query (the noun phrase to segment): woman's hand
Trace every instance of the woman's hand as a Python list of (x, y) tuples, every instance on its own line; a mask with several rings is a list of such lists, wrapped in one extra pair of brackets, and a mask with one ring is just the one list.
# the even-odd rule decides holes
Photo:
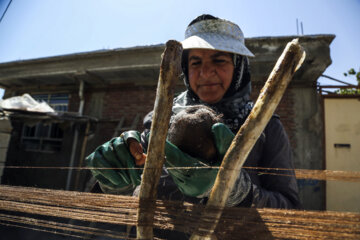
[(140, 166), (144, 165), (146, 160), (146, 155), (143, 151), (142, 145), (136, 140), (132, 138), (129, 138), (127, 141), (131, 155), (134, 157), (135, 161), (135, 165)]

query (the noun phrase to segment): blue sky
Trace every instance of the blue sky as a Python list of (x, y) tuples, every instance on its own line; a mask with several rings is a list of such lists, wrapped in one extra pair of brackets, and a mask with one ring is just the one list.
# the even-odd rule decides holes
[[(336, 37), (331, 45), (331, 56), (333, 62), (324, 73), (333, 77), (356, 84), (355, 78), (343, 77), (343, 72), (352, 67), (359, 71), (360, 65), (360, 32), (358, 28), (360, 21), (360, 0), (221, 0), (185, 0), (181, 1), (163, 0), (154, 1), (120, 0), (13, 0), (0, 24), (0, 63), (12, 61), (98, 50), (149, 45), (164, 43), (170, 39), (182, 40), (185, 28), (192, 19), (201, 14), (206, 13), (233, 21), (241, 27), (246, 37), (276, 36), (297, 35), (296, 19), (302, 22), (304, 27), (304, 34), (335, 34)], [(318, 81), (322, 84), (337, 84), (322, 78)], [(0, 0), (0, 6), (5, 5), (10, 0)]]

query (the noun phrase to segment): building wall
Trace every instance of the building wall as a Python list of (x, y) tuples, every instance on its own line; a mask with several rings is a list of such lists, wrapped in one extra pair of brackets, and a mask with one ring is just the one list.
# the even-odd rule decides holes
[[(120, 120), (124, 117), (124, 126), (130, 126), (138, 112), (141, 119), (135, 128), (142, 131), (142, 119), (146, 113), (152, 110), (154, 103), (160, 58), (164, 46), (157, 46), (141, 47), (62, 56), (18, 63), (0, 64), (0, 82), (10, 87), (5, 93), (5, 97), (23, 94), (26, 90), (30, 93), (37, 91), (50, 92), (69, 90), (71, 95), (69, 110), (77, 112), (79, 107), (78, 89), (80, 80), (85, 81), (85, 103), (84, 114), (95, 117), (99, 119), (96, 129), (90, 134), (86, 153), (90, 153), (98, 146), (112, 137)], [(335, 36), (331, 35), (315, 36), (301, 36), (300, 41), (306, 52), (307, 56), (303, 65), (295, 75), (276, 112), (279, 116), (290, 139), (294, 157), (295, 168), (306, 169), (323, 169), (323, 162), (322, 111), (316, 91), (316, 81), (331, 62), (329, 45)], [(255, 53), (256, 57), (251, 59), (251, 70), (253, 83), (253, 91), (252, 100), (256, 99), (258, 94), (287, 42), (292, 40), (294, 36), (286, 37), (270, 37), (247, 39), (247, 44), (251, 51)], [(324, 209), (323, 184), (317, 181), (299, 181), (300, 195), (306, 209)]]
[(137, 114), (139, 115), (139, 119), (134, 130), (142, 131), (143, 129), (142, 122), (145, 115), (153, 109), (156, 92), (156, 87), (121, 87), (115, 86), (112, 88), (100, 91), (91, 91), (86, 94), (87, 95), (84, 113), (86, 115), (97, 117), (99, 120), (98, 126), (96, 131), (98, 132), (96, 142), (101, 143), (106, 141), (113, 137), (115, 130), (123, 117), (123, 123), (122, 127), (130, 127), (133, 123)]
[(10, 120), (8, 118), (4, 116), (0, 116), (0, 184), (1, 182), (1, 178), (3, 174), (5, 165), (6, 165), (6, 157), (8, 150), (9, 143), (10, 141), (12, 128)]
[[(6, 166), (19, 166), (22, 168), (6, 168), (2, 177), (2, 184), (25, 186), (55, 189), (65, 189), (67, 179), (69, 162), (71, 157), (72, 149), (74, 142), (74, 129), (78, 127), (79, 133), (79, 139), (77, 145), (77, 150), (74, 161), (74, 166), (78, 166), (80, 159), (80, 151), (85, 131), (85, 124), (74, 124), (70, 122), (63, 123), (64, 137), (62, 142), (60, 151), (52, 152), (44, 152), (24, 150), (21, 143), (22, 130), (24, 123), (24, 119), (11, 119), (12, 129), (6, 163)], [(70, 189), (73, 189), (75, 176), (78, 172), (73, 170), (72, 179), (72, 183)], [(82, 182), (88, 173), (82, 173)]]
[[(100, 123), (102, 130), (102, 136), (99, 136), (105, 141), (112, 136), (119, 120), (123, 117), (125, 118), (124, 126), (130, 126), (136, 115), (139, 114), (141, 120), (138, 122), (136, 130), (143, 131), (142, 121), (144, 116), (153, 109), (156, 92), (156, 87), (127, 87), (119, 88), (115, 87), (111, 89), (100, 91), (91, 91), (86, 94), (85, 110), (83, 114), (100, 118)], [(292, 147), (295, 149), (296, 145), (295, 130), (296, 132), (295, 118), (294, 99), (293, 88), (289, 87), (286, 91), (275, 113), (279, 115), (281, 120), (290, 139)], [(251, 99), (255, 102), (262, 86), (254, 84)], [(69, 108), (75, 110), (78, 106), (77, 102), (78, 98), (72, 95), (71, 99), (77, 99), (77, 101), (70, 101), (70, 105)], [(176, 92), (181, 92), (184, 88), (179, 88)]]
[[(292, 86), (289, 86), (285, 92), (275, 112), (280, 118), (281, 121), (285, 129), (290, 141), (292, 148), (295, 149), (296, 145), (295, 130), (296, 132), (295, 117), (294, 96), (293, 92), (296, 91)], [(256, 85), (252, 87), (253, 91), (252, 92), (251, 99), (255, 102), (258, 96), (260, 91), (263, 86), (259, 84)]]
[[(289, 137), (293, 152), (295, 168), (304, 169), (323, 169), (323, 152), (321, 108), (318, 95), (315, 88), (290, 85), (286, 91), (278, 107), (275, 112), (280, 118)], [(141, 120), (137, 126), (137, 130), (143, 130), (142, 123), (142, 119), (147, 113), (153, 109), (156, 91), (155, 87), (146, 88), (141, 87), (137, 88), (126, 88), (115, 90), (110, 90), (103, 92), (91, 93), (94, 98), (104, 95), (101, 119), (116, 120), (124, 116), (126, 120), (124, 125), (129, 126), (137, 113), (141, 115)], [(324, 183), (320, 181), (298, 179), (300, 197), (305, 209), (322, 210), (325, 208), (325, 198), (324, 200), (325, 188)], [(112, 137), (118, 121), (104, 121), (99, 124), (97, 132), (97, 139), (95, 144), (91, 144), (94, 150), (100, 144), (108, 140)], [(255, 102), (263, 85), (258, 83), (253, 85), (251, 98)], [(96, 111), (93, 107), (87, 110)], [(89, 104), (94, 100), (90, 99)]]
[[(98, 146), (112, 138), (120, 120), (124, 118), (123, 128), (131, 126), (136, 115), (139, 114), (140, 119), (134, 129), (141, 131), (143, 130), (142, 122), (145, 115), (153, 109), (156, 92), (156, 86), (112, 85), (105, 88), (85, 88), (85, 98), (84, 115), (96, 117), (99, 121), (91, 134), (87, 143), (86, 154), (87, 155), (94, 151)], [(275, 112), (279, 116), (289, 137), (293, 152), (295, 168), (306, 169), (322, 169), (323, 165), (323, 155), (321, 107), (318, 98), (316, 88), (290, 84)], [(300, 193), (300, 197), (306, 209), (316, 209), (321, 210), (325, 208), (324, 197), (324, 183), (317, 181), (308, 181), (298, 180)], [(78, 92), (74, 90), (70, 91), (69, 106), (69, 111), (77, 112), (79, 107), (79, 101)], [(253, 84), (251, 98), (255, 102), (264, 83), (258, 81)], [(177, 92), (183, 91), (184, 87), (178, 86)]]
[[(324, 98), (325, 120), (325, 125), (326, 161), (326, 169), (331, 170), (357, 172), (360, 171), (360, 161), (359, 157), (360, 153), (360, 102), (358, 97), (352, 98)], [(360, 212), (360, 191), (360, 182), (338, 181), (328, 181), (326, 185), (326, 210), (337, 211)]]
[[(312, 169), (319, 170), (324, 169), (324, 157), (323, 126), (323, 111), (321, 103), (321, 98), (314, 87), (298, 86), (294, 92), (294, 106), (295, 112), (294, 125), (294, 138), (296, 142), (296, 148), (294, 148), (294, 159), (295, 167), (299, 169)], [(298, 179), (298, 182), (300, 197), (305, 208), (311, 210), (325, 210), (325, 181), (302, 179)]]

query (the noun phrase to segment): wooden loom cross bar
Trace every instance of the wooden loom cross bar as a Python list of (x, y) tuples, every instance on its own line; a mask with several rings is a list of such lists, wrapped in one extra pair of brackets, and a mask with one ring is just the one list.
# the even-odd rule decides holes
[(154, 207), (157, 194), (157, 187), (165, 159), (164, 156), (165, 142), (169, 125), (174, 94), (174, 86), (181, 73), (181, 65), (182, 45), (178, 42), (170, 39), (166, 44), (161, 63), (155, 102), (154, 107), (154, 111), (150, 133), (148, 151), (141, 183), (139, 198), (139, 203), (137, 229), (137, 239), (153, 239), (153, 230), (152, 225), (154, 214)]
[(216, 239), (213, 234), (216, 227), (222, 214), (222, 208), (224, 208), (227, 199), (238, 175), (247, 157), (258, 138), (265, 128), (279, 103), (293, 75), (301, 65), (305, 57), (305, 53), (297, 39), (295, 39), (287, 44), (283, 52), (279, 58), (260, 93), (260, 94), (251, 112), (245, 122), (239, 130), (231, 144), (223, 160), (216, 179), (200, 221), (207, 221), (212, 218), (212, 224), (206, 229), (200, 228), (191, 235), (191, 240), (204, 239)]

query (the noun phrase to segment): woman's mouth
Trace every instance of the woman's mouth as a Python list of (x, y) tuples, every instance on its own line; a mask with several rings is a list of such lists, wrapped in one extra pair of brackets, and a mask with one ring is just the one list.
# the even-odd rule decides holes
[(221, 83), (206, 83), (198, 85), (198, 87), (209, 87), (221, 85)]

